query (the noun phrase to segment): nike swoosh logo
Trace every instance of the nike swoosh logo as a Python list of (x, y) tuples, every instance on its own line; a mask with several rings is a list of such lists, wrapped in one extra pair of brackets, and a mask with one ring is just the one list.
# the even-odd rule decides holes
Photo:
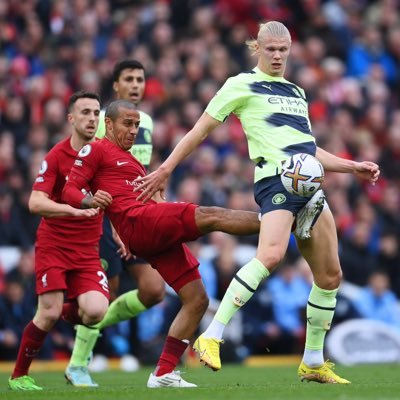
[(121, 166), (128, 163), (129, 162), (123, 162), (117, 161), (117, 166)]
[(201, 358), (205, 355), (206, 351), (207, 350), (202, 350), (204, 351), (198, 351), (199, 357)]

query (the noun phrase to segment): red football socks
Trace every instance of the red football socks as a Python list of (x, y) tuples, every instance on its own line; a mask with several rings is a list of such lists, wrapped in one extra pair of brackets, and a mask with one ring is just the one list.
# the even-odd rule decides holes
[(77, 302), (73, 301), (74, 302), (64, 303), (61, 315), (62, 319), (67, 322), (74, 325), (82, 324), (82, 320), (78, 313), (79, 309)]
[(160, 376), (173, 371), (179, 362), (180, 359), (189, 344), (182, 341), (171, 336), (167, 336), (162, 353), (159, 359), (157, 366), (155, 370), (155, 375)]
[(40, 329), (31, 321), (25, 328), (22, 337), (17, 358), (16, 363), (14, 370), (12, 374), (12, 378), (16, 378), (21, 376), (28, 375), (28, 371), (34, 357), (36, 357), (39, 352), (42, 345), (46, 337), (48, 332)]

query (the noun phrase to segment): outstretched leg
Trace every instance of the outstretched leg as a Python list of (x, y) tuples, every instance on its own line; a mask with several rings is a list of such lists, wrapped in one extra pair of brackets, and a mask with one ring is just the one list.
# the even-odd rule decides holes
[(196, 208), (195, 217), (196, 224), (202, 234), (205, 234), (216, 231), (221, 231), (229, 234), (238, 235), (250, 235), (259, 233), (260, 227), (260, 221), (257, 213), (248, 211), (226, 209), (219, 207), (206, 207), (200, 206)]

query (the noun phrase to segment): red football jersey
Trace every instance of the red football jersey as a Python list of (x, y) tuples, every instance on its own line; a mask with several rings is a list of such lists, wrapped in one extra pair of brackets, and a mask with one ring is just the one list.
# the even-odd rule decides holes
[(81, 190), (82, 187), (89, 186), (92, 193), (96, 193), (98, 189), (109, 192), (113, 198), (112, 204), (106, 208), (105, 212), (110, 219), (120, 235), (125, 231), (124, 223), (127, 215), (133, 216), (138, 208), (144, 207), (148, 204), (155, 203), (151, 199), (146, 205), (136, 199), (140, 193), (133, 191), (135, 185), (134, 181), (137, 177), (146, 175), (146, 169), (131, 153), (122, 149), (107, 139), (105, 138), (84, 146), (79, 153), (79, 157), (71, 170), (65, 193), (68, 199), (68, 190)]
[[(40, 246), (46, 246), (50, 245), (73, 249), (78, 248), (82, 251), (90, 246), (98, 246), (102, 230), (102, 218), (103, 212), (98, 215), (90, 218), (80, 217), (61, 217), (47, 218), (43, 217), (37, 231), (37, 240), (36, 244)], [(46, 156), (41, 165), (39, 173), (33, 186), (33, 190), (40, 191), (47, 193), (50, 199), (59, 203), (63, 202), (61, 199), (63, 189), (71, 169), (78, 154), (71, 146), (69, 137), (54, 146)]]

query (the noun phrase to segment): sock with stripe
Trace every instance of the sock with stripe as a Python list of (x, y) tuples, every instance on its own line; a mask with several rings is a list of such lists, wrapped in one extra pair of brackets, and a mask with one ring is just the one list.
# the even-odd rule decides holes
[(223, 331), (225, 327), (234, 315), (252, 296), (262, 281), (270, 275), (269, 271), (258, 259), (254, 258), (240, 269), (232, 280), (223, 298), (215, 316), (210, 325), (204, 333), (204, 337), (208, 338), (212, 337), (218, 339), (222, 339)]
[(339, 289), (329, 290), (320, 289), (314, 282), (308, 299), (307, 310), (307, 325), (305, 349), (303, 357), (303, 361), (307, 366), (312, 367), (321, 366), (324, 362), (324, 354), (323, 356), (324, 340), (327, 332), (330, 328), (332, 320), (334, 315), (336, 303), (336, 296)]

